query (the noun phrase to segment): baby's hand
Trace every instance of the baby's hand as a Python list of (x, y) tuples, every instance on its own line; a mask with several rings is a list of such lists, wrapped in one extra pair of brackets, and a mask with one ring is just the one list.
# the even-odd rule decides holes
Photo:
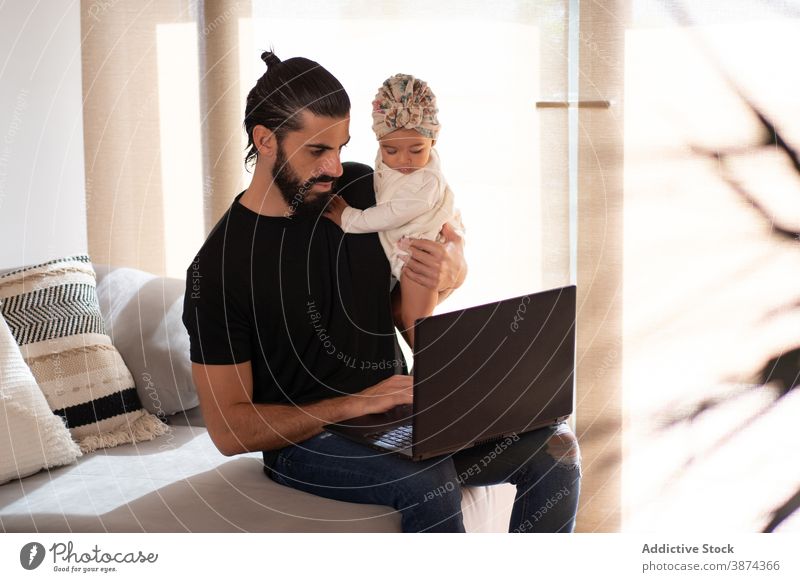
[(323, 215), (341, 227), (342, 225), (342, 215), (345, 209), (348, 208), (348, 205), (341, 196), (337, 195), (331, 199)]

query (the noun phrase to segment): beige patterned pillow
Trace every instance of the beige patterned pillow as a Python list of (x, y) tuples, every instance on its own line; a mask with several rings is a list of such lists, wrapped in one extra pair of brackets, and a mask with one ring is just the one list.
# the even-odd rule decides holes
[(82, 255), (48, 262), (8, 273), (0, 277), (0, 310), (52, 411), (65, 419), (72, 436), (84, 452), (126, 443), (148, 440), (166, 432), (167, 426), (142, 408), (131, 374), (106, 333), (97, 298), (95, 274), (88, 256)]
[(42, 469), (72, 463), (82, 453), (73, 441), (62, 419), (52, 413), (30, 370), (25, 363), (18, 347), (4, 319), (0, 315), (0, 484), (13, 479), (23, 478)]

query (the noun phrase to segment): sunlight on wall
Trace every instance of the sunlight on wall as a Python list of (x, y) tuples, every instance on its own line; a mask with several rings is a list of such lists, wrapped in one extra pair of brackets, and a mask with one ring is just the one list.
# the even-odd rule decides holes
[(187, 267), (204, 240), (203, 223), (203, 198), (197, 194), (204, 192), (202, 181), (202, 150), (199, 90), (191, 91), (186, 88), (199, 88), (197, 41), (197, 25), (193, 22), (170, 24), (159, 24), (157, 28), (160, 131), (165, 250), (165, 276), (181, 278), (185, 277)]

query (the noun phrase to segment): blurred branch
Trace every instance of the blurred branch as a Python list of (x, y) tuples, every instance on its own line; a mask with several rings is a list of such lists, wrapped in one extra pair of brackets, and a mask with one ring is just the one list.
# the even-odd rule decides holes
[(660, 426), (658, 430), (665, 431), (685, 422), (693, 422), (702, 414), (717, 407), (718, 406), (731, 401), (741, 396), (746, 395), (757, 389), (761, 389), (762, 385), (747, 385), (741, 390), (728, 392), (722, 395), (706, 398), (702, 400), (698, 403), (690, 407), (688, 411), (683, 412), (679, 411), (670, 419)]
[(762, 533), (772, 533), (779, 525), (800, 508), (800, 488), (792, 496), (773, 512), (771, 520), (762, 531)]
[(770, 383), (777, 384), (779, 392), (778, 399), (785, 397), (789, 392), (797, 387), (800, 383), (800, 347), (785, 353), (784, 353), (769, 361), (764, 367), (761, 372), (761, 382), (765, 384)]

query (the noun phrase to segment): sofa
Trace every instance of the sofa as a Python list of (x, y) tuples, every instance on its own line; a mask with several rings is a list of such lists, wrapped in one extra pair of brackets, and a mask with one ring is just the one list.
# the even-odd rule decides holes
[[(390, 507), (348, 503), (325, 499), (279, 485), (264, 475), (260, 452), (227, 457), (217, 451), (204, 426), (192, 380), (188, 353), (189, 339), (181, 320), (184, 282), (132, 269), (93, 265), (97, 282), (97, 294), (106, 332), (130, 371), (143, 407), (167, 424), (167, 433), (150, 440), (97, 449), (81, 456), (77, 461), (0, 484), (0, 530), (4, 532), (400, 532), (400, 515)], [(462, 504), (465, 526), (468, 532), (506, 532), (516, 489), (511, 484), (488, 487), (464, 487)]]

